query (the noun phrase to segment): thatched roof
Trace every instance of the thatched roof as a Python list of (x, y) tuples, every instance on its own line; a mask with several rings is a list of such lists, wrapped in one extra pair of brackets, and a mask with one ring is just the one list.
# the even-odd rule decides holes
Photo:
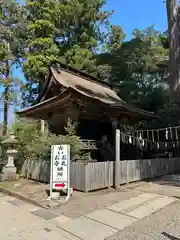
[[(138, 115), (144, 117), (154, 117), (153, 113), (148, 112), (131, 106), (121, 99), (110, 87), (107, 83), (103, 83), (99, 81), (93, 77), (87, 74), (66, 66), (61, 64), (60, 66), (55, 65), (50, 63), (49, 70), (49, 75), (46, 81), (44, 88), (37, 99), (36, 104), (31, 107), (17, 113), (20, 115), (29, 117), (33, 116), (33, 112), (38, 111), (42, 114), (42, 110), (46, 109), (46, 111), (49, 111), (51, 107), (59, 106), (66, 102), (76, 95), (76, 99), (87, 98), (88, 102), (96, 101), (110, 108), (114, 109), (118, 112), (120, 111), (127, 112), (131, 115)], [(53, 84), (57, 87), (57, 93), (59, 87), (59, 94), (46, 100), (47, 95)], [(64, 91), (61, 90), (63, 86)]]
[(62, 70), (61, 70), (58, 72), (56, 68), (51, 67), (51, 71), (54, 78), (62, 85), (67, 88), (71, 88), (76, 91), (90, 98), (96, 99), (104, 103), (111, 104), (115, 102), (122, 101), (114, 91), (108, 87), (98, 83), (99, 82), (90, 81), (77, 75), (75, 75), (69, 72)]

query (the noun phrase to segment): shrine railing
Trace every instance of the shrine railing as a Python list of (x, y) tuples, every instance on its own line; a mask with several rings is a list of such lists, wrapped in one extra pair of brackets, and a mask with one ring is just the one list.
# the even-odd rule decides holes
[(97, 149), (96, 142), (95, 140), (84, 139), (80, 140), (83, 142), (83, 146), (82, 150), (92, 150), (90, 149), (95, 150)]

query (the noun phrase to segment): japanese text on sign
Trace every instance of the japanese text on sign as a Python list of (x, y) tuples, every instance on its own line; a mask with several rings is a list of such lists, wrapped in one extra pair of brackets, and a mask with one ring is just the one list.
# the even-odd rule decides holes
[(53, 154), (52, 165), (53, 163), (52, 170), (52, 181), (55, 182), (61, 182), (68, 181), (68, 173), (69, 155), (69, 150), (68, 145), (54, 145), (53, 148)]

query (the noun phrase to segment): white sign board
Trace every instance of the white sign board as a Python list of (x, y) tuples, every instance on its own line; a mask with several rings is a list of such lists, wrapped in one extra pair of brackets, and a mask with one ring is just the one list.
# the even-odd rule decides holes
[(51, 148), (51, 174), (50, 178), (51, 186), (51, 193), (53, 190), (67, 189), (68, 193), (69, 192), (70, 186), (70, 146), (68, 145), (52, 145)]

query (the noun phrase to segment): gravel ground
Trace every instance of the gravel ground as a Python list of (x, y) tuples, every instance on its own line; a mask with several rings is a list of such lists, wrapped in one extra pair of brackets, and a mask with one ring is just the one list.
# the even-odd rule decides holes
[(39, 203), (43, 202), (48, 196), (47, 192), (45, 190), (49, 188), (49, 185), (47, 184), (34, 181), (25, 179), (22, 178), (17, 181), (0, 183), (0, 187), (1, 186), (5, 188), (9, 188), (7, 189), (19, 193), (17, 194), (21, 194), (29, 199), (33, 200)]
[(180, 240), (180, 201), (175, 201), (175, 202), (166, 207), (159, 211), (147, 217), (142, 219), (130, 226), (108, 238), (105, 240), (136, 240), (134, 239), (141, 240), (147, 240), (145, 239), (152, 240), (150, 239), (157, 240), (166, 240), (170, 239), (175, 240)]

